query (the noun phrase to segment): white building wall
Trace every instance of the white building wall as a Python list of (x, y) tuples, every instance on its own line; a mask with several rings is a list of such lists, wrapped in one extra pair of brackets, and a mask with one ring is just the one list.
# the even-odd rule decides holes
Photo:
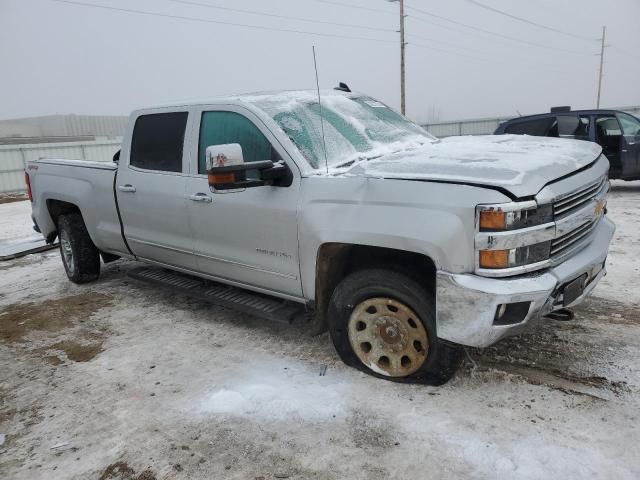
[(83, 142), (75, 142), (40, 144), (29, 144), (0, 146), (0, 193), (17, 193), (25, 191), (24, 172), (27, 162), (41, 158), (57, 158), (102, 161), (112, 161), (114, 155), (121, 145), (121, 139), (115, 140)]

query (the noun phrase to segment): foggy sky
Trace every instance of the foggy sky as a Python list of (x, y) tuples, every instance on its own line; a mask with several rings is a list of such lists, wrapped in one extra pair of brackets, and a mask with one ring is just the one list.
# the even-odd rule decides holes
[[(399, 50), (397, 5), (383, 0), (339, 0), (335, 2), (383, 10), (379, 12), (327, 4), (317, 0), (192, 0), (200, 3), (386, 29), (377, 31), (265, 17), (161, 0), (76, 0), (82, 2), (218, 21), (377, 39), (383, 42), (279, 32), (103, 10), (45, 0), (0, 0), (0, 119), (61, 113), (125, 115), (135, 108), (182, 99), (213, 97), (228, 94), (269, 90), (315, 88), (311, 45), (316, 45), (321, 88), (330, 88), (342, 81), (399, 109)], [(478, 0), (488, 5), (541, 24), (595, 40), (584, 40), (532, 26), (480, 8), (465, 0), (407, 0), (407, 5), (508, 36), (553, 47), (548, 49), (512, 42), (407, 10), (407, 114), (416, 121), (441, 120), (538, 113), (554, 105), (570, 105), (576, 108), (595, 108), (599, 44), (602, 25), (607, 25), (607, 44), (602, 106), (640, 105), (640, 0)]]

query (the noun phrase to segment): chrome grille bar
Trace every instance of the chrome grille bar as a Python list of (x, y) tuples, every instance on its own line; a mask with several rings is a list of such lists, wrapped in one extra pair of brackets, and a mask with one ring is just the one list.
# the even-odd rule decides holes
[(599, 219), (589, 222), (565, 235), (554, 240), (551, 245), (551, 258), (564, 253), (569, 247), (586, 238), (594, 229), (598, 222)]
[(565, 215), (579, 208), (593, 199), (602, 189), (605, 185), (607, 180), (605, 176), (596, 182), (590, 185), (572, 193), (565, 197), (558, 200), (553, 204), (554, 214), (557, 217)]

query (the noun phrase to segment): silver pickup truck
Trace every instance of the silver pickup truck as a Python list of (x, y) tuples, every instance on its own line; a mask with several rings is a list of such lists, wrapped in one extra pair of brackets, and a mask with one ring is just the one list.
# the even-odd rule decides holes
[(70, 280), (80, 284), (98, 278), (101, 263), (122, 257), (147, 263), (136, 270), (139, 278), (194, 292), (207, 299), (268, 316), (308, 322), (310, 332), (328, 331), (339, 354), (345, 363), (382, 378), (442, 384), (452, 376), (461, 361), (461, 346), (486, 347), (586, 298), (605, 273), (605, 262), (615, 226), (606, 216), (609, 164), (598, 145), (580, 141), (519, 136), (462, 137), (439, 140), (373, 98), (352, 92), (328, 91), (320, 93), (304, 91), (249, 95), (133, 111), (121, 151), (111, 163), (47, 159), (29, 162), (26, 174), (36, 224), (49, 243), (59, 237), (62, 261)]

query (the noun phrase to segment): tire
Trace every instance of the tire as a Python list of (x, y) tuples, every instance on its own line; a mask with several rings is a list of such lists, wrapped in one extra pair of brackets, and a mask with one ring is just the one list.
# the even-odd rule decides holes
[(452, 377), (461, 363), (463, 351), (461, 347), (438, 341), (435, 320), (435, 303), (432, 294), (409, 275), (388, 269), (367, 269), (354, 272), (342, 280), (333, 292), (328, 309), (328, 324), (331, 337), (338, 354), (346, 364), (371, 375), (393, 381), (425, 383), (431, 385), (442, 385)]
[(90, 282), (98, 278), (100, 271), (100, 255), (98, 250), (92, 241), (89, 235), (81, 215), (77, 213), (61, 215), (58, 221), (58, 232), (60, 243), (60, 250), (62, 261), (68, 278), (73, 282), (79, 284)]

